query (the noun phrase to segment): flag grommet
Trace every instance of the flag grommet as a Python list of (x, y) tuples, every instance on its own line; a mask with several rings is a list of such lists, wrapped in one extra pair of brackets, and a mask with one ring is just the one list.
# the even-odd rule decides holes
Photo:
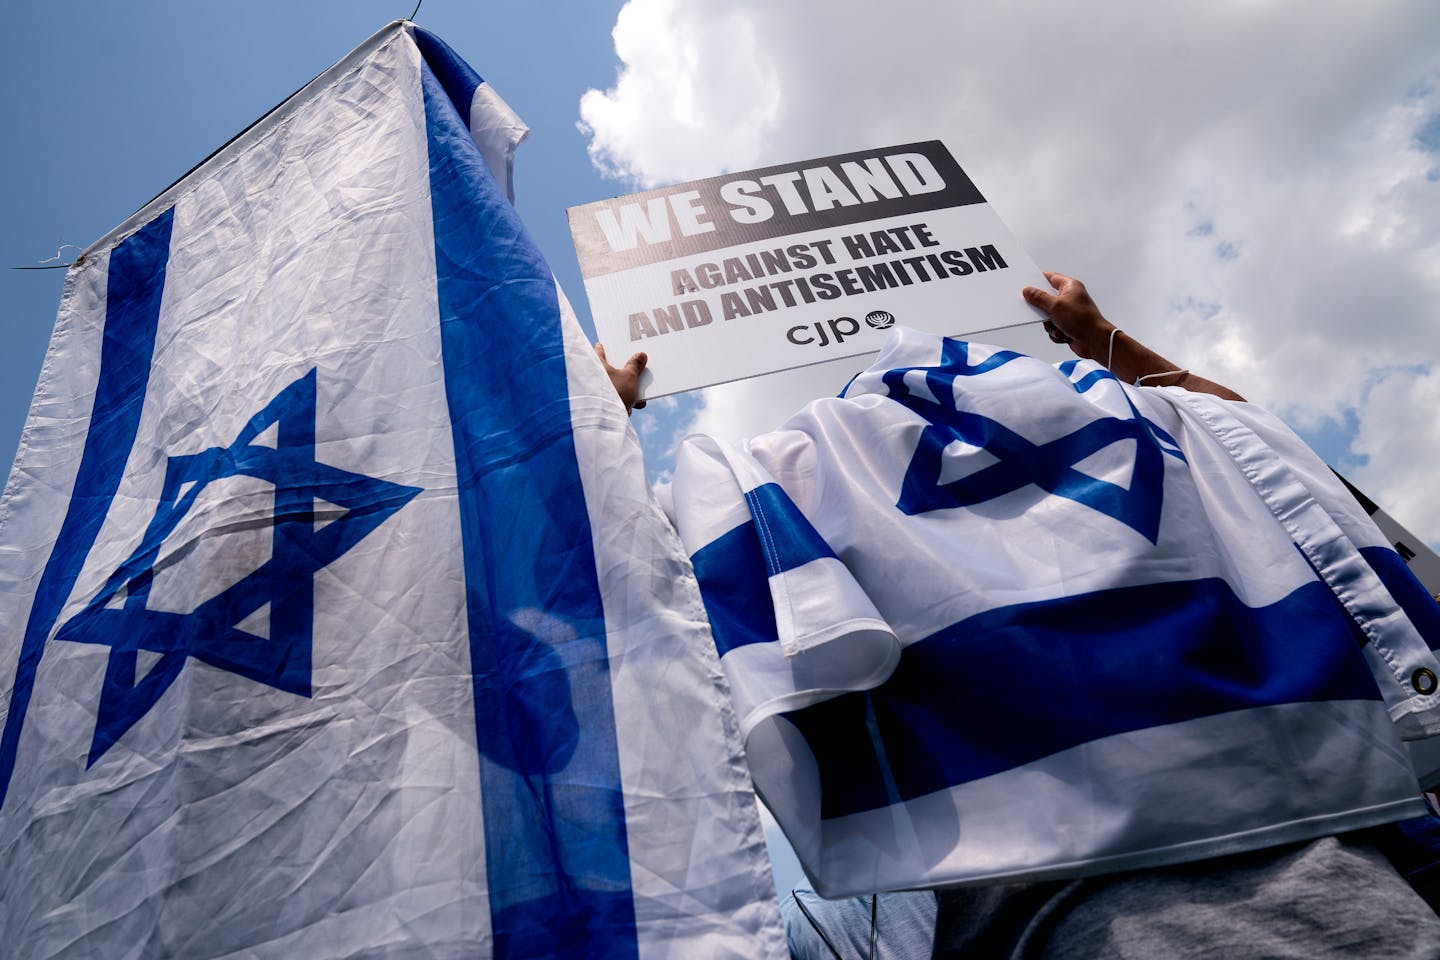
[(1435, 692), (1437, 688), (1437, 677), (1435, 673), (1426, 667), (1420, 667), (1413, 672), (1411, 678), (1411, 684), (1417, 693), (1425, 696)]

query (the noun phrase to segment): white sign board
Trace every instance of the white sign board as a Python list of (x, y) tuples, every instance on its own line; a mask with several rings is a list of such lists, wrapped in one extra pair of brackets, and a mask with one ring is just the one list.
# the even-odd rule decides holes
[(928, 141), (730, 174), (569, 208), (570, 226), (599, 337), (615, 362), (641, 348), (650, 354), (648, 398), (878, 350), (888, 328), (898, 323), (945, 335), (966, 335), (1038, 320), (1039, 315), (1022, 301), (1019, 290), (1028, 283), (1048, 289), (1043, 276), (940, 141)]

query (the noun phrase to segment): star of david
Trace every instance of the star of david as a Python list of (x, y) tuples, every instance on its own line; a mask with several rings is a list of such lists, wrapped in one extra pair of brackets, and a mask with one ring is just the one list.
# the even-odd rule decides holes
[[(886, 372), (883, 378), (891, 397), (928, 420), (906, 472), (897, 507), (909, 515), (980, 504), (1033, 484), (1053, 495), (1073, 501), (1123, 523), (1153, 543), (1157, 542), (1163, 501), (1164, 454), (1185, 460), (1176, 443), (1165, 431), (1143, 417), (1126, 397), (1132, 417), (1101, 417), (1064, 436), (1037, 444), (996, 420), (959, 407), (954, 382), (960, 377), (984, 374), (1022, 356), (1009, 351), (999, 351), (977, 363), (970, 362), (967, 342), (947, 339), (939, 366), (902, 368)], [(1075, 465), (1110, 445), (1134, 439), (1136, 452), (1129, 488), (1077, 471)], [(957, 480), (941, 483), (945, 449), (956, 440), (989, 452), (997, 461)], [(1114, 376), (1105, 371), (1093, 371), (1071, 386), (1082, 393)], [(931, 398), (912, 391), (905, 381), (905, 374), (922, 370)], [(1074, 363), (1060, 367), (1067, 377), (1074, 370)]]
[[(158, 702), (190, 658), (288, 693), (310, 696), (314, 574), (341, 556), (418, 494), (420, 490), (320, 463), (315, 460), (316, 374), (313, 369), (287, 387), (248, 422), (231, 445), (168, 458), (162, 493), (140, 545), (108, 578), (100, 592), (56, 633), (55, 639), (110, 647), (88, 762), (91, 766)], [(186, 614), (146, 608), (161, 547), (210, 483), (236, 476), (254, 477), (274, 485), (270, 558), (249, 574)], [(268, 606), (268, 637), (240, 628)], [(315, 512), (319, 500), (344, 511), (317, 528)], [(140, 677), (137, 667), (141, 650), (156, 656), (153, 666)], [(274, 446), (256, 441), (274, 426)]]

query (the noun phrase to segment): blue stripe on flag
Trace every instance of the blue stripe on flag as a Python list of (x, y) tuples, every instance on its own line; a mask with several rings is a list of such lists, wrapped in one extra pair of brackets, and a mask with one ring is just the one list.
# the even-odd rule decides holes
[(634, 958), (638, 949), (604, 621), (590, 528), (571, 430), (563, 343), (554, 277), (503, 196), (435, 75), (422, 63), (444, 373), (454, 440), (485, 827), (487, 867), (495, 956)]
[(753, 522), (746, 521), (707, 544), (693, 555), (692, 562), (719, 656), (737, 647), (758, 642), (778, 642), (778, 629), (771, 600), (760, 541)]
[(836, 557), (834, 552), (781, 487), (775, 483), (767, 483), (753, 489), (745, 494), (761, 541), (767, 572), (772, 576), (791, 570), (817, 559)]
[(108, 263), (106, 317), (101, 347), (99, 376), (88, 429), (67, 512), (37, 587), (26, 627), (0, 746), (0, 809), (4, 804), (17, 759), (17, 747), (45, 643), (77, 579), (118, 488), (135, 439), (148, 384), (169, 253), (174, 207), (166, 210), (114, 248)]
[(1440, 607), (1395, 550), (1388, 547), (1363, 547), (1359, 552), (1379, 577), (1397, 603), (1407, 615), (1431, 650), (1440, 650)]
[(465, 127), (470, 128), (471, 111), (475, 92), (483, 80), (474, 69), (437, 36), (422, 28), (414, 27), (414, 37), (418, 48), (458, 113)]
[(1113, 374), (1104, 370), (1099, 370), (1088, 373), (1078, 381), (1074, 381), (1074, 387), (1077, 393), (1085, 393), (1097, 384), (1108, 381), (1116, 380)]
[(1248, 608), (1223, 580), (1208, 580), (1151, 584), (993, 609), (961, 621), (906, 648), (893, 676), (873, 692), (849, 694), (783, 715), (799, 729), (816, 758), (821, 779), (821, 816), (829, 819), (880, 808), (894, 802), (883, 773), (887, 767), (900, 800), (908, 800), (997, 773), (1103, 737), (1242, 709), (1299, 702), (1380, 698), (1360, 649), (1363, 637), (1324, 583), (1309, 582), (1282, 600), (1260, 609)]

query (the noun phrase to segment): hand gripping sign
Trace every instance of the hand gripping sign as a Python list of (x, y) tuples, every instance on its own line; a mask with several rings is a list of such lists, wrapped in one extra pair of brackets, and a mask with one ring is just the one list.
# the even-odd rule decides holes
[(785, 369), (874, 352), (895, 323), (946, 335), (964, 335), (1037, 321), (1037, 315), (1019, 299), (1022, 285), (1045, 283), (1042, 275), (941, 142), (927, 141), (724, 175), (569, 208), (570, 225), (599, 337), (617, 356), (640, 348), (648, 352), (653, 379), (645, 385), (646, 397), (657, 397)]

